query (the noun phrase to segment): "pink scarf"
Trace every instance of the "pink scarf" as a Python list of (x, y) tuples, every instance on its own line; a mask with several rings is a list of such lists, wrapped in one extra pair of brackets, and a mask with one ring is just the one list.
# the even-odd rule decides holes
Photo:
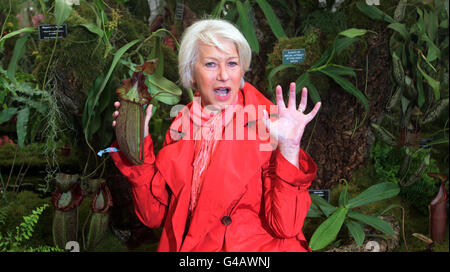
[(243, 103), (243, 98), (240, 90), (234, 101), (222, 111), (218, 113), (211, 112), (201, 106), (199, 97), (195, 97), (190, 112), (191, 119), (194, 125), (194, 149), (193, 172), (191, 192), (191, 198), (189, 207), (189, 211), (192, 213), (195, 209), (204, 178), (205, 171), (208, 167), (212, 156), (215, 150), (218, 141), (216, 141), (222, 137), (223, 130), (233, 118), (234, 114), (234, 105)]

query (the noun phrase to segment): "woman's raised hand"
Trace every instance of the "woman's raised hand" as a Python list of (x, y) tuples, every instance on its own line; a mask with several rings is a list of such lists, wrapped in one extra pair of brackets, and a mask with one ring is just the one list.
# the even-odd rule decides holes
[[(149, 127), (148, 125), (150, 120), (152, 116), (152, 111), (153, 105), (151, 104), (149, 104), (146, 109), (146, 113), (144, 125), (144, 138), (148, 136), (149, 134)], [(118, 116), (119, 115), (119, 111), (118, 110), (120, 106), (120, 102), (116, 101), (114, 104), (116, 111), (113, 112), (114, 121), (113, 119), (112, 126), (114, 127), (116, 126), (116, 122), (115, 120)]]
[(316, 115), (322, 103), (318, 102), (314, 107), (310, 113), (306, 114), (304, 112), (307, 106), (307, 89), (303, 87), (300, 104), (297, 109), (296, 104), (296, 86), (293, 82), (290, 84), (289, 99), (288, 105), (286, 108), (283, 98), (282, 88), (278, 85), (276, 88), (276, 100), (278, 111), (278, 119), (274, 121), (270, 120), (267, 112), (264, 112), (265, 116), (265, 123), (271, 135), (278, 143), (281, 153), (290, 161), (288, 157), (298, 161), (298, 157), (296, 157), (302, 136), (306, 126)]

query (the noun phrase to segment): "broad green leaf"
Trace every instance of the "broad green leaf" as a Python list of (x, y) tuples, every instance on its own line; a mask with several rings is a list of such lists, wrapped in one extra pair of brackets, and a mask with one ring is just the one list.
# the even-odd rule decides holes
[(321, 101), (321, 98), (318, 91), (315, 86), (311, 83), (310, 79), (309, 74), (310, 73), (306, 72), (301, 75), (300, 75), (295, 82), (298, 89), (303, 89), (301, 88), (306, 87), (308, 90), (308, 94), (314, 104)]
[(271, 29), (278, 40), (281, 38), (286, 37), (286, 35), (278, 19), (270, 5), (265, 1), (267, 0), (255, 0), (263, 12)]
[(162, 77), (164, 73), (164, 55), (161, 49), (161, 41), (157, 36), (154, 41), (154, 47), (151, 52), (150, 57), (150, 59), (158, 59), (158, 65), (155, 71), (154, 72), (155, 75), (160, 76)]
[(250, 20), (248, 15), (250, 11), (244, 7), (244, 6), (240, 0), (236, 0), (236, 6), (238, 11), (239, 17), (237, 22), (241, 29), (249, 44), (253, 51), (257, 54), (259, 53), (259, 44), (255, 31), (254, 27), (251, 21)]
[(92, 110), (93, 110), (94, 101), (97, 90), (99, 90), (103, 80), (104, 80), (103, 75), (99, 75), (95, 80), (93, 86), (89, 89), (88, 94), (88, 96), (86, 100), (85, 106), (83, 110), (82, 121), (83, 127), (88, 136), (87, 138), (90, 139), (90, 135), (94, 134), (90, 132), (90, 128), (87, 127), (88, 123), (88, 120)]
[(340, 35), (345, 36), (349, 38), (354, 38), (360, 36), (361, 36), (367, 33), (367, 30), (363, 29), (352, 28), (345, 30), (337, 34)]
[(338, 55), (346, 48), (358, 40), (357, 38), (350, 38), (345, 36), (343, 37), (337, 36), (333, 42), (333, 45), (325, 50), (325, 52), (323, 53), (318, 61), (312, 65), (309, 71), (313, 71), (323, 65), (328, 63), (333, 58), (337, 55)]
[(310, 194), (310, 196), (312, 203), (318, 207), (327, 217), (337, 210), (337, 207), (335, 207), (330, 204), (324, 199), (321, 197), (315, 194)]
[(68, 4), (66, 0), (56, 0), (55, 3), (55, 10), (54, 14), (56, 19), (56, 24), (59, 25), (63, 24), (65, 20), (69, 17), (72, 10), (72, 6)]
[(12, 82), (16, 82), (15, 75), (16, 72), (18, 67), (18, 64), (20, 60), (24, 55), (26, 47), (26, 42), (27, 42), (30, 35), (28, 32), (27, 34), (19, 38), (16, 42), (14, 48), (13, 54), (8, 66), (7, 73), (8, 79)]
[(282, 64), (276, 67), (271, 70), (268, 76), (269, 88), (269, 92), (273, 93), (274, 91), (274, 85), (273, 78), (275, 75), (277, 73), (285, 69), (290, 68), (296, 68), (297, 66), (293, 64)]
[(330, 58), (334, 52), (332, 47), (330, 47), (326, 49), (317, 62), (312, 65), (308, 71), (315, 69), (325, 64)]
[(216, 18), (220, 18), (222, 13), (223, 8), (225, 4), (228, 1), (226, 0), (221, 0), (215, 7), (212, 12), (211, 15), (212, 17)]
[(395, 21), (392, 17), (384, 13), (384, 12), (377, 8), (373, 5), (367, 5), (365, 1), (361, 1), (356, 4), (356, 5), (358, 9), (372, 19), (381, 20), (385, 20), (385, 21), (390, 23), (394, 23)]
[(180, 96), (177, 96), (170, 93), (164, 92), (158, 92), (154, 97), (155, 100), (159, 101), (168, 105), (173, 105), (177, 104), (180, 100)]
[(3, 109), (0, 113), (0, 124), (1, 124), (10, 120), (17, 112), (17, 108), (15, 108), (9, 107), (11, 108)]
[(180, 99), (182, 92), (180, 88), (176, 84), (165, 78), (159, 76), (146, 74), (146, 80), (145, 82), (151, 95), (155, 100), (160, 101), (166, 104), (170, 105), (174, 105), (178, 103)]
[(345, 90), (356, 97), (363, 105), (366, 111), (366, 115), (369, 112), (370, 108), (369, 104), (365, 95), (346, 79), (342, 77), (335, 73), (327, 71), (328, 70), (321, 70), (319, 71), (330, 77), (337, 83)]
[(299, 76), (295, 82), (297, 88), (301, 88), (306, 87), (310, 80), (308, 72), (305, 72)]
[(93, 33), (98, 35), (101, 39), (104, 35), (104, 34), (103, 30), (96, 25), (92, 23), (86, 23), (88, 24), (83, 24), (79, 25), (82, 26), (86, 28), (89, 31)]
[(33, 27), (27, 27), (20, 29), (7, 34), (0, 39), (0, 42), (4, 42), (7, 39), (23, 33), (30, 33), (37, 32), (37, 29)]
[[(180, 96), (182, 93), (182, 91), (178, 85), (164, 77), (153, 74), (145, 74), (147, 81), (151, 83), (155, 86), (162, 90), (170, 93), (174, 95)], [(148, 90), (151, 92), (154, 90)]]
[[(89, 136), (91, 137), (100, 129), (102, 121), (103, 121), (100, 114), (100, 111), (96, 110), (94, 115), (92, 116), (90, 124), (90, 134)], [(88, 138), (89, 140), (91, 139), (89, 138)]]
[(85, 136), (87, 136), (86, 134), (87, 130), (90, 126), (91, 119), (92, 117), (95, 113), (95, 107), (97, 106), (99, 98), (101, 94), (109, 80), (117, 64), (125, 52), (139, 41), (140, 40), (135, 40), (129, 43), (128, 43), (119, 49), (115, 54), (111, 65), (108, 71), (108, 72), (95, 96), (94, 96), (92, 100), (87, 99), (86, 103), (85, 108), (87, 116), (85, 126), (84, 128)]
[(322, 70), (328, 71), (329, 73), (333, 73), (342, 76), (351, 76), (356, 78), (356, 74), (352, 68), (344, 66), (336, 65), (331, 64), (333, 65), (329, 65), (323, 68)]
[(340, 38), (336, 38), (333, 44), (333, 47), (335, 51), (335, 55), (338, 55), (346, 48), (357, 41), (359, 40), (356, 38), (342, 37), (338, 37)]
[(382, 231), (382, 232), (391, 236), (395, 235), (394, 234), (394, 231), (390, 225), (385, 221), (377, 217), (373, 216), (367, 215), (353, 211), (348, 212), (348, 217), (373, 227), (378, 230)]
[(417, 64), (417, 68), (430, 86), (432, 87), (434, 94), (435, 99), (438, 100), (440, 99), (440, 82), (434, 79), (423, 71), (420, 67), (420, 59), (419, 57)]
[(428, 45), (428, 50), (426, 60), (429, 64), (430, 65), (432, 64), (430, 63), (437, 59), (441, 56), (441, 51), (435, 44), (430, 41), (427, 45)]
[(430, 37), (431, 41), (435, 41), (436, 39), (439, 25), (438, 21), (438, 17), (431, 11), (425, 11), (424, 14), (424, 22), (425, 24), (428, 37)]
[(399, 33), (405, 41), (409, 41), (410, 39), (410, 34), (406, 28), (407, 27), (403, 24), (399, 23), (392, 23), (388, 25), (388, 28), (390, 28)]
[(382, 200), (396, 196), (400, 191), (400, 189), (397, 184), (390, 182), (383, 182), (385, 183), (380, 183), (372, 186), (368, 188), (362, 192), (358, 195), (348, 201), (347, 207), (352, 208)]
[(354, 239), (358, 246), (361, 246), (363, 243), (365, 238), (365, 234), (363, 230), (363, 228), (361, 224), (355, 221), (348, 219), (344, 222), (347, 227), (349, 231), (349, 232)]
[(17, 119), (16, 128), (18, 140), (18, 145), (21, 149), (24, 145), (27, 133), (28, 123), (30, 111), (31, 110), (27, 107), (22, 109), (17, 113)]
[(328, 245), (337, 238), (336, 237), (340, 230), (348, 212), (348, 208), (343, 208), (339, 208), (326, 220), (316, 229), (311, 238), (309, 246), (313, 251), (322, 249)]
[(309, 209), (307, 215), (308, 218), (319, 218), (323, 216), (323, 214), (319, 208), (315, 204), (311, 202), (310, 208)]
[(427, 145), (446, 144), (450, 143), (449, 142), (449, 139), (444, 137), (445, 138), (436, 139), (432, 140), (432, 142)]

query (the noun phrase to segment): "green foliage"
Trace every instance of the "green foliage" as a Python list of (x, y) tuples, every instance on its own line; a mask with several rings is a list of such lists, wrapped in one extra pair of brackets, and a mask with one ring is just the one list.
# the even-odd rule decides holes
[[(440, 185), (439, 181), (428, 176), (426, 172), (440, 172), (435, 160), (429, 158), (430, 153), (430, 149), (420, 149), (409, 151), (411, 155), (411, 160), (407, 166), (406, 170), (400, 171), (406, 166), (402, 166), (407, 155), (404, 148), (390, 146), (378, 140), (371, 150), (370, 157), (374, 162), (376, 172), (380, 179), (400, 184), (405, 184), (412, 183), (406, 186), (401, 186), (401, 195), (414, 207), (424, 215), (428, 215), (428, 206), (431, 200), (437, 193)], [(419, 179), (413, 183), (407, 181), (413, 178), (416, 171), (424, 161), (428, 163), (425, 169)]]
[(399, 179), (397, 176), (400, 169), (400, 165), (402, 162), (402, 157), (403, 153), (402, 149), (396, 147), (390, 146), (378, 140), (372, 147), (370, 151), (370, 157), (373, 161), (375, 166), (375, 170), (380, 179), (390, 182), (399, 183)]
[(63, 24), (64, 22), (69, 16), (72, 10), (72, 5), (70, 4), (65, 0), (55, 0), (55, 9), (54, 13), (56, 20), (56, 24), (59, 25)]
[[(5, 78), (0, 87), (2, 87), (4, 91), (8, 91), (12, 96), (5, 96), (3, 99), (3, 107), (5, 110), (0, 113), (0, 124), (8, 121), (17, 114), (16, 130), (19, 148), (24, 148), (25, 143), (33, 141), (38, 133), (42, 128), (41, 118), (46, 116), (49, 110), (49, 104), (52, 98), (46, 91), (39, 90), (34, 82), (30, 81), (17, 81), (14, 76), (14, 81)], [(0, 67), (0, 74), (4, 74), (4, 70)]]
[(224, 14), (224, 19), (235, 22), (249, 43), (252, 50), (257, 54), (259, 54), (259, 44), (255, 29), (255, 25), (252, 19), (254, 12), (253, 6), (258, 6), (262, 11), (273, 33), (277, 39), (279, 39), (287, 36), (279, 20), (269, 3), (265, 0), (245, 0), (245, 2), (241, 2), (240, 0), (221, 0), (214, 9), (211, 14), (212, 17), (220, 18)]
[(44, 245), (40, 245), (36, 247), (31, 247), (25, 244), (32, 237), (35, 227), (38, 222), (40, 216), (43, 212), (49, 205), (45, 204), (33, 210), (31, 214), (27, 216), (23, 216), (23, 222), (16, 226), (14, 231), (8, 231), (5, 233), (0, 233), (0, 251), (5, 252), (5, 251), (10, 252), (50, 252), (55, 251), (60, 252), (64, 250), (50, 246)]
[[(356, 78), (356, 74), (352, 68), (332, 63), (333, 60), (345, 49), (357, 41), (359, 41), (357, 37), (365, 34), (367, 30), (351, 28), (341, 32), (337, 36), (334, 40), (332, 45), (323, 53), (320, 58), (316, 61), (304, 72), (299, 71), (299, 75), (295, 82), (297, 86), (297, 91), (300, 91), (303, 87), (307, 87), (309, 91), (308, 93), (315, 104), (321, 100), (320, 95), (311, 77), (318, 74), (323, 76), (324, 75), (332, 79), (345, 90), (357, 98), (364, 106), (366, 112), (364, 120), (369, 111), (369, 104), (365, 95), (359, 90), (347, 79), (345, 77), (350, 76)], [(273, 93), (273, 86), (272, 79), (275, 75), (277, 73), (288, 68), (297, 68), (297, 66), (281, 64), (284, 65), (273, 68), (269, 74), (269, 91)]]
[(338, 207), (333, 206), (319, 196), (311, 194), (311, 206), (307, 216), (310, 217), (319, 217), (323, 216), (327, 217), (314, 232), (310, 240), (310, 246), (312, 250), (319, 250), (324, 248), (335, 240), (343, 225), (346, 225), (350, 234), (355, 240), (359, 246), (363, 243), (365, 236), (363, 229), (363, 225), (368, 225), (382, 232), (392, 236), (395, 232), (388, 223), (381, 219), (372, 215), (368, 215), (357, 212), (351, 209), (382, 200), (391, 198), (395, 196), (399, 193), (400, 189), (395, 183), (389, 182), (384, 182), (372, 186), (368, 188), (355, 197), (351, 198), (348, 193), (348, 188), (347, 183), (345, 189), (340, 193)]
[[(392, 77), (395, 91), (387, 108), (396, 113), (395, 117), (399, 125), (398, 130), (403, 131), (410, 127), (420, 127), (425, 124), (435, 121), (446, 110), (448, 103), (448, 86), (442, 87), (440, 82), (445, 82), (449, 72), (448, 53), (449, 40), (448, 33), (448, 15), (445, 11), (444, 1), (432, 1), (427, 5), (408, 5), (406, 0), (398, 2), (393, 18), (374, 6), (368, 6), (362, 2), (357, 3), (358, 8), (369, 17), (376, 20), (383, 20), (390, 23), (386, 26), (394, 31), (390, 39), (389, 45), (392, 57)], [(414, 15), (411, 22), (405, 15), (409, 13)], [(403, 145), (407, 143), (402, 137), (399, 142)], [(413, 119), (413, 110), (418, 118)], [(448, 136), (445, 141), (448, 142)]]

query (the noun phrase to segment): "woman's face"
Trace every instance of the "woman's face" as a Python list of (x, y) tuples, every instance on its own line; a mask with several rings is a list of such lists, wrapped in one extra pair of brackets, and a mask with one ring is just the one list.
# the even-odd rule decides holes
[(239, 55), (236, 47), (234, 43), (225, 39), (220, 40), (225, 50), (223, 52), (214, 46), (203, 43), (199, 44), (199, 55), (194, 65), (194, 85), (200, 93), (201, 101), (203, 106), (213, 106), (222, 109), (227, 105), (231, 104), (235, 99), (238, 93), (243, 75), (240, 63)]

